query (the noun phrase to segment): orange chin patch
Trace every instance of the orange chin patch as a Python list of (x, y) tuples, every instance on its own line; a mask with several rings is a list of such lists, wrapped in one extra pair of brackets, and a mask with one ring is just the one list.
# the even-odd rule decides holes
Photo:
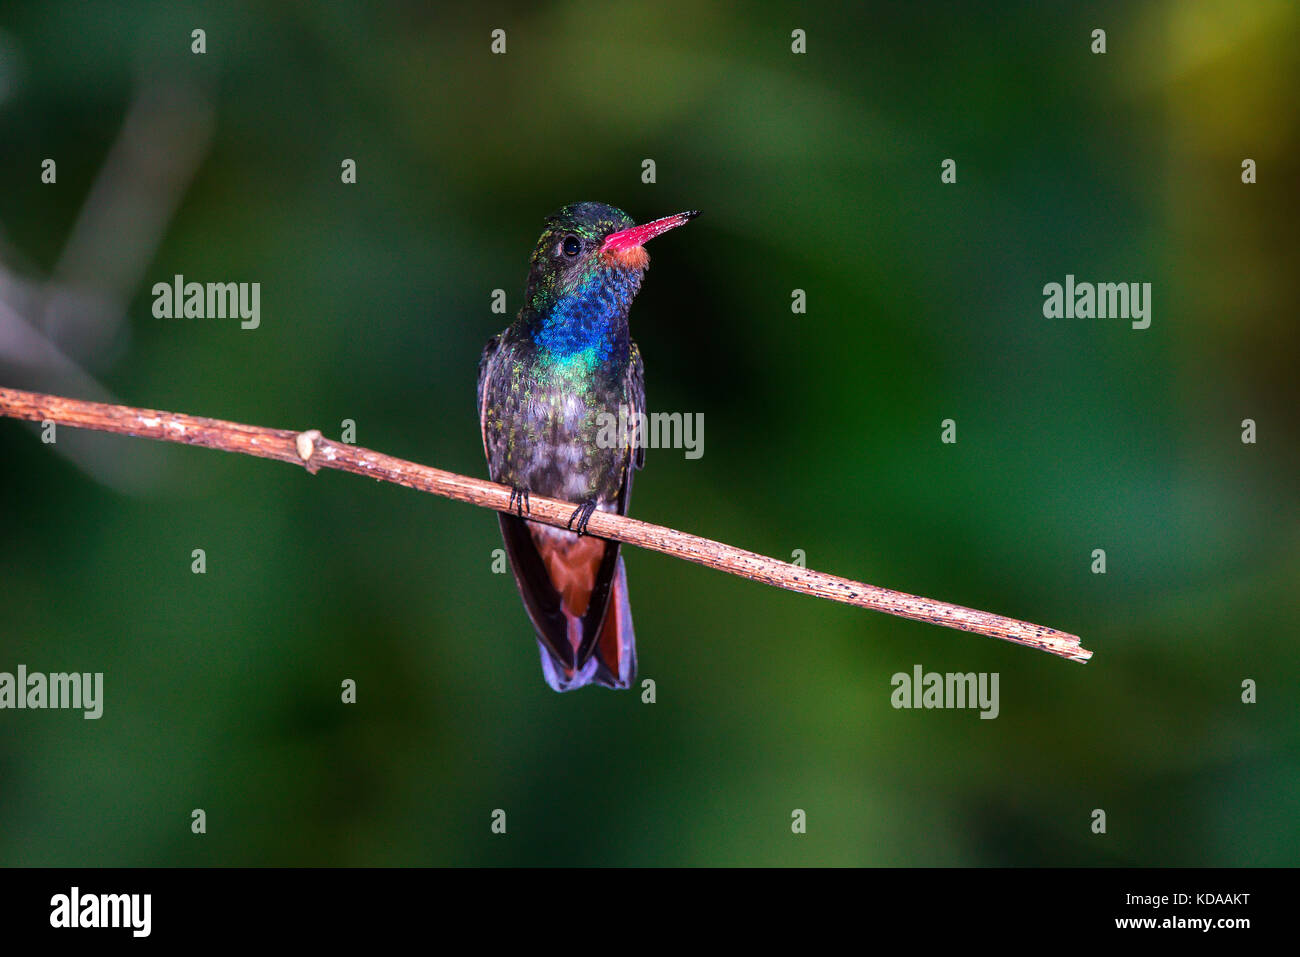
[(624, 249), (611, 249), (604, 252), (605, 259), (613, 265), (630, 269), (644, 269), (648, 266), (649, 255), (643, 246), (634, 246)]

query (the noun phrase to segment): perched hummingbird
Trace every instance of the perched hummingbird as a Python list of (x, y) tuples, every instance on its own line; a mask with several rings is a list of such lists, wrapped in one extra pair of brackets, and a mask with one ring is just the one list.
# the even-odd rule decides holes
[[(634, 469), (644, 465), (644, 445), (635, 432), (645, 407), (643, 362), (629, 332), (628, 314), (649, 263), (643, 243), (694, 218), (693, 210), (637, 226), (625, 212), (602, 203), (586, 202), (568, 205), (549, 217), (531, 259), (524, 304), (513, 325), (487, 343), (479, 366), (478, 400), (484, 449), (491, 479), (512, 488), (515, 514), (498, 513), (506, 552), (526, 609), (537, 633), (544, 678), (556, 692), (596, 683), (611, 688), (629, 688), (636, 671), (634, 635), (619, 544), (584, 535), (594, 509), (627, 514)], [(530, 493), (579, 503), (565, 530), (525, 520)], [(631, 430), (603, 428), (609, 421), (629, 421)]]

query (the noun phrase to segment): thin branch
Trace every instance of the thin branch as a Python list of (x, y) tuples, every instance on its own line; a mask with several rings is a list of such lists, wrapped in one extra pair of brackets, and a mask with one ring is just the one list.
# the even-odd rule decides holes
[[(182, 414), (98, 403), (0, 387), (0, 416), (136, 436), (262, 457), (304, 466), (310, 473), (329, 467), (503, 512), (510, 511), (511, 490), (505, 486), (432, 468), (324, 438), (317, 429), (302, 432), (266, 428)], [(1079, 637), (1050, 628), (825, 574), (693, 535), (608, 512), (594, 512), (587, 529), (597, 537), (639, 546), (777, 587), (902, 617), (998, 638), (1048, 652), (1078, 662), (1086, 662), (1093, 653), (1082, 647)], [(569, 520), (575, 505), (534, 495), (530, 500), (530, 520), (562, 528)]]

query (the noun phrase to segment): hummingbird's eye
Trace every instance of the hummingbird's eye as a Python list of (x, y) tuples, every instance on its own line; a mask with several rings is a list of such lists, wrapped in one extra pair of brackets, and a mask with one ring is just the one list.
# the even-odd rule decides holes
[(580, 252), (581, 246), (580, 240), (575, 235), (569, 235), (564, 240), (562, 246), (562, 250), (565, 255), (569, 257), (574, 257)]

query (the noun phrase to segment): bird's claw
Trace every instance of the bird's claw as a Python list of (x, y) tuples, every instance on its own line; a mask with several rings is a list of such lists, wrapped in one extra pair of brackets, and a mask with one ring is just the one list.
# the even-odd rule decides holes
[[(596, 509), (597, 503), (593, 500), (577, 507), (571, 515), (566, 526), (570, 530), (574, 531), (580, 536), (587, 534), (587, 526), (590, 518)], [(575, 519), (577, 523), (575, 528)]]
[(531, 513), (529, 498), (529, 490), (522, 487), (512, 487), (508, 510), (515, 510), (518, 516), (522, 518), (525, 512)]

